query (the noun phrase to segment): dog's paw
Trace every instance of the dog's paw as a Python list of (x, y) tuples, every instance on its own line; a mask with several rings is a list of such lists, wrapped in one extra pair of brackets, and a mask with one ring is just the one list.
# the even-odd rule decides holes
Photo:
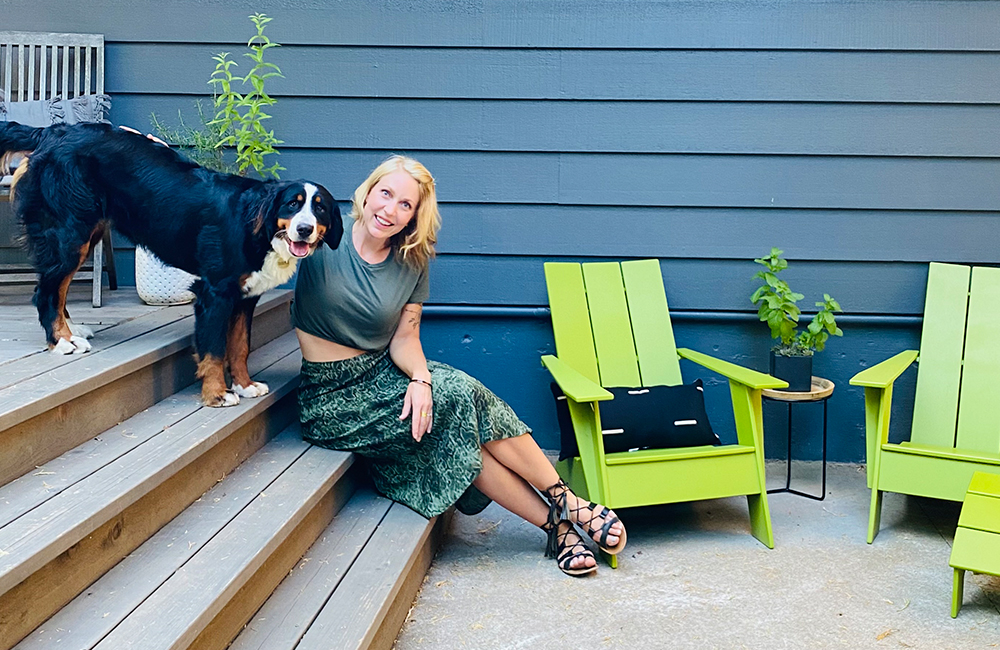
[(94, 337), (94, 332), (88, 325), (74, 323), (70, 321), (66, 321), (73, 335), (77, 337), (81, 337), (86, 339), (90, 339)]
[(238, 405), (241, 397), (232, 391), (227, 390), (222, 394), (211, 399), (205, 401), (205, 405), (211, 407), (225, 407)]
[(87, 352), (91, 350), (91, 346), (85, 338), (73, 335), (69, 340), (65, 339), (60, 339), (56, 345), (51, 348), (51, 352), (58, 355), (79, 354)]
[(231, 390), (241, 397), (254, 398), (263, 396), (269, 393), (269, 388), (267, 384), (261, 382), (251, 381), (250, 385), (245, 387), (235, 383), (233, 385)]

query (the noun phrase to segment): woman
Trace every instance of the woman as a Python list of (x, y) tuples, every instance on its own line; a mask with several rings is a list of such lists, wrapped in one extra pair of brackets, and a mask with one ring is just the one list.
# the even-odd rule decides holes
[[(376, 168), (354, 193), (352, 214), (345, 219), (343, 239), (336, 251), (323, 247), (301, 263), (291, 314), (304, 358), (299, 395), (303, 437), (316, 445), (355, 452), (366, 459), (377, 490), (430, 518), (454, 505), (465, 514), (477, 514), (492, 500), (545, 530), (549, 536), (546, 555), (555, 557), (560, 569), (571, 576), (595, 572), (597, 560), (574, 529), (575, 523), (607, 553), (620, 553), (626, 542), (625, 528), (611, 510), (577, 498), (566, 486), (511, 408), (472, 377), (447, 365), (425, 360), (419, 336), (422, 304), (428, 296), (428, 268), (440, 223), (433, 178), (424, 166), (412, 159), (394, 155)], [(543, 491), (549, 505), (534, 490)]]

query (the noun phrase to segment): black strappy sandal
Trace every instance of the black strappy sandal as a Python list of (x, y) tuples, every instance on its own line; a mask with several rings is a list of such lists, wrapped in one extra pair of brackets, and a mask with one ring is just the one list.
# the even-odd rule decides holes
[[(584, 505), (572, 509), (568, 507), (567, 495), (571, 490), (564, 480), (560, 479), (557, 483), (546, 489), (544, 494), (550, 503), (550, 522), (554, 517), (551, 512), (558, 512), (561, 519), (578, 522), (577, 524), (591, 539), (597, 543), (601, 551), (610, 555), (616, 555), (624, 549), (627, 539), (627, 535), (623, 524), (618, 543), (613, 546), (607, 546), (607, 540), (611, 528), (616, 522), (620, 523), (618, 516), (612, 516), (612, 511), (606, 507), (589, 501)], [(596, 528), (591, 524), (599, 519), (603, 519), (604, 523), (600, 528)], [(590, 510), (590, 518), (583, 520), (584, 510)]]
[[(575, 532), (572, 522), (565, 520), (550, 520), (540, 528), (547, 533), (548, 538), (546, 548), (545, 557), (552, 557), (556, 559), (558, 568), (566, 574), (572, 576), (582, 576), (595, 572), (597, 568), (596, 558), (579, 535)], [(589, 557), (594, 558), (594, 564), (588, 567), (584, 566), (573, 568), (572, 563), (578, 557)], [(567, 538), (571, 535), (576, 538), (575, 542), (567, 544)]]

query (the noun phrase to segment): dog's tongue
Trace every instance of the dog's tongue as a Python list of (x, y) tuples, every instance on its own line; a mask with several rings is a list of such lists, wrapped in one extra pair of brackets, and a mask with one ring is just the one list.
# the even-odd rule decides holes
[(289, 241), (289, 249), (292, 255), (299, 258), (306, 256), (309, 251), (309, 246), (306, 242), (298, 241)]

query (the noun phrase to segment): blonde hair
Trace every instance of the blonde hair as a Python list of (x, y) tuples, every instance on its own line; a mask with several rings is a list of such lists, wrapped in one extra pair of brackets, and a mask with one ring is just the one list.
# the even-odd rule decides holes
[(395, 254), (405, 263), (418, 270), (423, 270), (435, 255), (434, 246), (437, 242), (437, 233), (441, 224), (441, 220), (437, 204), (434, 178), (421, 163), (411, 158), (400, 155), (393, 155), (381, 163), (356, 190), (353, 196), (352, 218), (358, 222), (362, 217), (366, 199), (371, 189), (385, 176), (400, 170), (407, 172), (418, 184), (419, 196), (416, 213), (406, 228), (392, 237), (389, 243)]

